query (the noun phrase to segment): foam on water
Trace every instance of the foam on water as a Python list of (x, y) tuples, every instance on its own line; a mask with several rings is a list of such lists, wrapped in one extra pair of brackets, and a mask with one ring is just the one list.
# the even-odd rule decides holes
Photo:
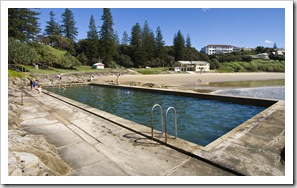
[(228, 95), (235, 96), (241, 96), (257, 98), (273, 99), (280, 100), (285, 100), (285, 86), (276, 86), (272, 87), (268, 87), (252, 88), (231, 89), (222, 90), (218, 90), (211, 93), (218, 94)]

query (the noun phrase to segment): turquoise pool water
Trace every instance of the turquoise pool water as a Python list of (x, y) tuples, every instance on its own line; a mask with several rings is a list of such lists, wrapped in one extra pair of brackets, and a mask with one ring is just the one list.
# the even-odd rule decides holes
[[(254, 116), (266, 108), (262, 107), (250, 105), (244, 105), (227, 102), (223, 102), (216, 100), (207, 100), (194, 97), (189, 97), (166, 94), (148, 92), (129, 89), (105, 87), (90, 85), (89, 86), (67, 87), (66, 90), (59, 88), (47, 88), (47, 90), (66, 97), (75, 100), (93, 107), (113, 114), (146, 126), (151, 126), (150, 116), (151, 110), (154, 104), (159, 104), (163, 107), (164, 118), (166, 109), (171, 106), (175, 108), (177, 113), (177, 136), (182, 139), (204, 146), (205, 146)], [(154, 111), (154, 125), (157, 130), (161, 130), (160, 116), (160, 112), (157, 107)], [(174, 136), (173, 114), (171, 110), (168, 115), (168, 133)]]

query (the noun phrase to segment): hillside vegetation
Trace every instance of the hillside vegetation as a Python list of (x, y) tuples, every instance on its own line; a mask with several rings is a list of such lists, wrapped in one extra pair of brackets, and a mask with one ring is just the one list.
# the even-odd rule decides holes
[[(173, 45), (166, 45), (164, 41), (160, 25), (153, 29), (150, 27), (148, 21), (144, 21), (143, 27), (139, 22), (132, 26), (130, 35), (126, 32), (123, 33), (123, 37), (121, 42), (113, 27), (114, 24), (112, 14), (109, 8), (103, 8), (102, 21), (102, 26), (96, 26), (95, 17), (91, 16), (87, 33), (87, 37), (78, 39), (78, 29), (75, 25), (75, 19), (71, 10), (66, 8), (62, 16), (61, 26), (56, 20), (55, 14), (52, 10), (49, 15), (49, 20), (46, 24), (45, 28), (40, 28), (38, 13), (35, 9), (17, 8), (12, 8), (8, 10), (8, 34), (9, 38), (8, 43), (8, 63), (13, 64), (20, 64), (33, 66), (37, 64), (43, 69), (53, 69), (57, 68), (75, 70), (79, 70), (81, 65), (91, 67), (94, 63), (104, 63), (106, 68), (110, 68), (117, 69), (121, 67), (130, 68), (134, 68), (142, 74), (154, 74), (165, 73), (169, 70), (173, 70), (177, 61), (206, 61), (210, 63), (211, 70), (215, 72), (284, 72), (285, 62), (285, 55), (284, 50), (280, 53), (275, 43), (273, 48), (258, 46), (253, 49), (239, 49), (230, 53), (216, 54), (208, 55), (191, 46), (190, 34), (185, 38), (182, 32), (179, 30), (173, 35)], [(254, 60), (255, 55), (265, 53), (270, 60)], [(155, 68), (150, 70), (144, 68), (149, 67)], [(41, 34), (41, 30), (45, 31)]]

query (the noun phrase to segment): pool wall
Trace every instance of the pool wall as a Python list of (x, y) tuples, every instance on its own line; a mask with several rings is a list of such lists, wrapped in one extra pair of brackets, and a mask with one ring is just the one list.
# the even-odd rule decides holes
[[(261, 104), (272, 105), (266, 109), (230, 131), (207, 145), (203, 146), (178, 138), (174, 140), (174, 137), (169, 135), (168, 143), (163, 142), (165, 141), (164, 134), (157, 130), (154, 130), (154, 136), (153, 140), (179, 151), (189, 155), (198, 156), (196, 151), (208, 151), (221, 143), (225, 140), (231, 137), (236, 134), (243, 134), (253, 126), (257, 124), (268, 116), (274, 108), (278, 108), (280, 101), (263, 100)], [(120, 117), (104, 111), (91, 107), (87, 105), (45, 90), (44, 93), (83, 110), (87, 112), (102, 118), (118, 125), (136, 133), (144, 136), (151, 139), (151, 128)], [(157, 89), (129, 87), (121, 86), (113, 86), (101, 84), (94, 84), (96, 85), (112, 87), (117, 87), (133, 89), (137, 89), (154, 92), (158, 91), (164, 94), (164, 90)], [(194, 93), (189, 93), (185, 96), (198, 96)], [(187, 92), (176, 92), (176, 93), (187, 94)], [(237, 98), (236, 101), (238, 101), (245, 98)], [(228, 97), (228, 102), (230, 99), (234, 97)], [(202, 96), (208, 96), (208, 94)], [(219, 100), (218, 98), (214, 100)]]
[(279, 100), (264, 99), (260, 99), (248, 97), (232, 96), (221, 95), (213, 94), (198, 93), (193, 91), (186, 90), (186, 91), (168, 89), (156, 88), (139, 87), (119, 85), (103, 84), (91, 83), (91, 85), (95, 85), (99, 86), (117, 88), (121, 88), (137, 90), (147, 92), (165, 94), (181, 96), (191, 97), (209, 100), (218, 100), (224, 102), (230, 102), (239, 104), (248, 105), (259, 106), (268, 108), (269, 107), (277, 102)]

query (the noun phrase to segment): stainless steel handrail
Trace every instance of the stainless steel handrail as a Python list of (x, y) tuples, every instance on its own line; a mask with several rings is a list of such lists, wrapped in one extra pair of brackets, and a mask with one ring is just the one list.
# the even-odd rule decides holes
[(171, 111), (171, 109), (174, 110), (174, 122), (175, 136), (175, 140), (177, 137), (177, 122), (176, 115), (176, 111), (174, 107), (170, 107), (166, 110), (165, 119), (165, 143), (167, 143), (168, 126), (167, 119), (167, 115), (170, 109)]
[(152, 140), (153, 138), (153, 128), (154, 130), (153, 121), (153, 111), (155, 107), (159, 107), (160, 109), (160, 115), (162, 130), (162, 134), (164, 132), (164, 128), (163, 117), (162, 113), (163, 113), (162, 107), (158, 104), (156, 104), (152, 107), (151, 112), (151, 130)]

